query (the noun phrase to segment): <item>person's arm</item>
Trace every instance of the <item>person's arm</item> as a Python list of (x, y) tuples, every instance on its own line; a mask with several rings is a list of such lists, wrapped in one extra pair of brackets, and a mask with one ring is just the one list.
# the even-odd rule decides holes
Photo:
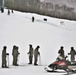
[(9, 55), (9, 53), (6, 53), (6, 55)]
[(29, 52), (26, 54), (30, 54), (30, 50)]
[(38, 55), (40, 55), (40, 52), (38, 52)]
[(59, 50), (58, 53), (59, 54), (62, 52)]
[(70, 53), (68, 53), (69, 56), (71, 54), (71, 50)]

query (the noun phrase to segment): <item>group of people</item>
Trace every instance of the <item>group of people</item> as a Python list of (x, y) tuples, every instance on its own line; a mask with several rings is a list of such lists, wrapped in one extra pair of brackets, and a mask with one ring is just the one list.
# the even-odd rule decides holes
[(38, 55), (40, 55), (40, 54), (39, 50), (40, 46), (37, 46), (34, 50), (31, 44), (29, 46), (29, 52), (26, 54), (29, 54), (29, 63), (27, 64), (32, 64), (33, 58), (34, 55), (34, 65), (39, 65), (37, 63), (38, 59)]
[[(32, 64), (33, 62), (33, 56), (34, 58), (34, 65), (38, 65), (37, 62), (38, 62), (38, 58), (40, 54), (39, 50), (40, 46), (38, 46), (34, 49), (32, 45), (30, 43), (29, 45), (29, 52), (26, 54), (29, 54), (29, 63), (27, 64)], [(13, 60), (13, 64), (14, 66), (18, 66), (18, 62), (17, 64), (19, 54), (20, 54), (18, 50), (20, 48), (18, 46), (14, 45), (12, 51)], [(2, 52), (2, 68), (6, 68), (7, 66), (7, 64), (6, 57), (9, 56), (9, 53), (6, 52), (7, 46), (4, 46)], [(74, 62), (75, 60), (76, 51), (75, 51), (74, 47), (71, 47), (71, 51), (67, 54), (71, 56), (70, 58), (71, 62)], [(65, 55), (64, 48), (65, 47), (61, 46), (58, 52), (59, 55), (63, 58), (65, 58)]]
[(14, 66), (18, 66), (18, 64), (17, 63), (19, 54), (20, 54), (18, 50), (20, 48), (14, 45), (13, 48), (12, 52), (13, 60), (13, 64)]
[[(2, 68), (8, 68), (7, 63), (7, 59), (6, 61), (7, 55), (9, 57), (9, 53), (6, 52), (7, 46), (4, 46), (2, 52)], [(13, 48), (12, 52), (13, 60), (13, 64), (14, 66), (18, 66), (17, 62), (18, 60), (18, 55), (20, 54), (18, 50), (18, 47), (14, 45)], [(9, 59), (10, 58), (8, 58), (8, 59)], [(9, 62), (9, 61), (8, 60), (8, 62)]]
[[(74, 62), (75, 60), (76, 51), (75, 51), (74, 47), (71, 47), (70, 53), (67, 54), (71, 56), (70, 57), (71, 62)], [(65, 47), (61, 46), (58, 52), (59, 55), (63, 58), (65, 58), (65, 55), (64, 48)]]
[[(29, 54), (29, 63), (27, 64), (32, 64), (33, 60), (33, 55), (34, 57), (34, 65), (39, 65), (37, 63), (38, 59), (38, 55), (40, 55), (40, 54), (39, 50), (40, 46), (37, 46), (34, 50), (31, 44), (29, 44), (29, 52), (26, 54)], [(13, 64), (14, 66), (18, 66), (18, 57), (20, 54), (18, 50), (20, 48), (18, 46), (14, 45), (12, 51), (13, 60)], [(6, 58), (9, 57), (9, 53), (6, 52), (7, 46), (4, 46), (2, 52), (2, 68), (8, 68), (7, 63), (7, 59)], [(9, 59), (10, 58), (8, 58), (8, 59)], [(9, 62), (9, 61), (8, 60), (8, 62)]]
[[(0, 9), (2, 14), (4, 12), (4, 8), (2, 7)], [(10, 9), (8, 9), (7, 14), (10, 15)], [(11, 13), (14, 13), (12, 8)]]
[[(10, 10), (12, 14), (13, 12), (14, 14), (13, 8), (12, 10), (8, 9), (7, 11), (7, 15), (10, 15)], [(4, 8), (1, 7), (0, 9), (2, 14), (4, 12)], [(32, 16), (32, 22), (34, 22), (35, 18), (36, 17)]]

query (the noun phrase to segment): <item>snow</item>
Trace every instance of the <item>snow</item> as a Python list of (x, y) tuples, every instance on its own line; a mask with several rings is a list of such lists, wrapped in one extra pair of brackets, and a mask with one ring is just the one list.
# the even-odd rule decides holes
[(12, 68), (14, 67), (7, 69), (0, 69), (0, 71), (1, 75), (7, 75), (5, 74), (11, 75), (9, 74), (14, 75), (25, 75), (25, 74), (29, 75), (33, 74), (31, 75), (51, 75), (49, 74), (53, 75), (57, 75), (66, 74), (66, 72), (62, 71), (58, 73), (48, 73), (45, 71), (43, 66), (23, 66), (25, 67), (20, 67)]
[[(70, 47), (72, 47), (73, 46), (76, 50), (76, 21), (73, 21), (61, 19), (52, 18), (47, 16), (44, 16), (33, 13), (24, 13), (16, 11), (14, 11), (13, 15), (12, 13), (9, 15), (7, 15), (7, 11), (6, 8), (4, 13), (0, 13), (0, 66), (1, 64), (1, 55), (3, 47), (3, 46), (7, 46), (7, 51), (10, 55), (9, 56), (9, 62), (10, 68), (6, 69), (2, 68), (0, 68), (0, 73), (3, 75), (7, 74), (8, 72), (8, 75), (18, 75), (16, 74), (21, 75), (21, 74), (23, 75), (27, 74), (28, 75), (41, 75), (39, 74), (44, 75), (50, 74), (52, 75), (59, 74), (57, 75), (65, 74), (65, 72), (64, 71), (59, 73), (47, 73), (44, 69), (44, 67), (51, 63), (55, 60), (58, 55), (58, 51), (60, 47), (60, 46), (64, 46), (65, 54), (66, 56), (70, 51)], [(27, 53), (29, 50), (29, 44), (32, 44), (35, 49), (38, 44), (40, 47), (39, 52), (40, 50), (41, 58), (41, 62), (42, 66), (27, 65), (28, 61), (28, 57)], [(19, 58), (19, 62), (17, 62), (21, 65), (25, 64), (24, 66), (20, 66), (16, 67), (10, 65), (12, 65), (12, 51), (13, 45), (17, 45), (19, 48), (20, 55)], [(35, 22), (32, 22), (31, 19), (33, 15), (35, 18)], [(45, 21), (42, 19), (47, 18), (47, 21)], [(68, 60), (70, 57), (69, 55), (69, 57)]]

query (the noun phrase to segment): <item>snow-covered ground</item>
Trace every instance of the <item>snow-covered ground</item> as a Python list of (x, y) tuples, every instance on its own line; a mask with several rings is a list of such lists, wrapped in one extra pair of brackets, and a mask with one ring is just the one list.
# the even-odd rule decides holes
[[(1, 68), (1, 55), (3, 47), (3, 46), (7, 46), (7, 51), (10, 55), (9, 56), (9, 62), (10, 68), (8, 69), (4, 69), (0, 68), (0, 73), (2, 75), (8, 74), (8, 75), (12, 74), (11, 75), (15, 74), (14, 75), (20, 74), (19, 75), (23, 74), (22, 75), (26, 74), (29, 75), (33, 74), (31, 75), (41, 75), (39, 74), (43, 75), (52, 74), (50, 75), (56, 74), (61, 75), (65, 74), (64, 70), (62, 73), (48, 73), (44, 71), (45, 64), (46, 65), (47, 65), (54, 61), (55, 61), (55, 60), (58, 55), (58, 51), (60, 47), (60, 46), (64, 46), (65, 54), (66, 56), (70, 51), (70, 47), (72, 47), (73, 46), (76, 50), (76, 21), (72, 21), (60, 19), (53, 18), (49, 17), (36, 14), (32, 13), (33, 14), (29, 13), (23, 13), (15, 11), (14, 11), (13, 15), (11, 12), (10, 15), (7, 15), (7, 11), (6, 9), (4, 13), (0, 13), (0, 66)], [(28, 61), (28, 57), (27, 53), (29, 50), (29, 44), (32, 44), (34, 49), (38, 44), (40, 47), (39, 52), (40, 50), (41, 56), (41, 60), (42, 66), (39, 66), (27, 65)], [(18, 64), (19, 63), (21, 65), (25, 64), (25, 66), (21, 66), (17, 67), (11, 66), (12, 64), (12, 51), (13, 45), (17, 45), (19, 48), (20, 55), (19, 60)], [(32, 22), (31, 17), (34, 16), (35, 18), (35, 22)], [(47, 21), (44, 21), (43, 18), (47, 18)]]
[(30, 66), (24, 66), (20, 67), (22, 66), (17, 67), (13, 67), (5, 69), (3, 68), (4, 69), (0, 69), (0, 74), (3, 75), (8, 75), (6, 74), (11, 75), (67, 75), (67, 73), (63, 71), (61, 71), (54, 73), (49, 73), (44, 70), (44, 66), (34, 66), (28, 65)]

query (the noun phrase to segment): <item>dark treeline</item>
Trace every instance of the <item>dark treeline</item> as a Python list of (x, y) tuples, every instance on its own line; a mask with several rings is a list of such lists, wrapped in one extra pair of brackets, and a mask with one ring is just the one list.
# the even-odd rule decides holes
[(0, 7), (1, 5), (1, 0), (0, 1)]
[(5, 7), (16, 10), (24, 12), (28, 12), (40, 14), (49, 16), (59, 18), (67, 19), (72, 20), (76, 20), (76, 13), (74, 8), (70, 7), (68, 7), (65, 5), (59, 6), (61, 5), (55, 4), (55, 5), (51, 3), (42, 2), (39, 0), (5, 0)]

